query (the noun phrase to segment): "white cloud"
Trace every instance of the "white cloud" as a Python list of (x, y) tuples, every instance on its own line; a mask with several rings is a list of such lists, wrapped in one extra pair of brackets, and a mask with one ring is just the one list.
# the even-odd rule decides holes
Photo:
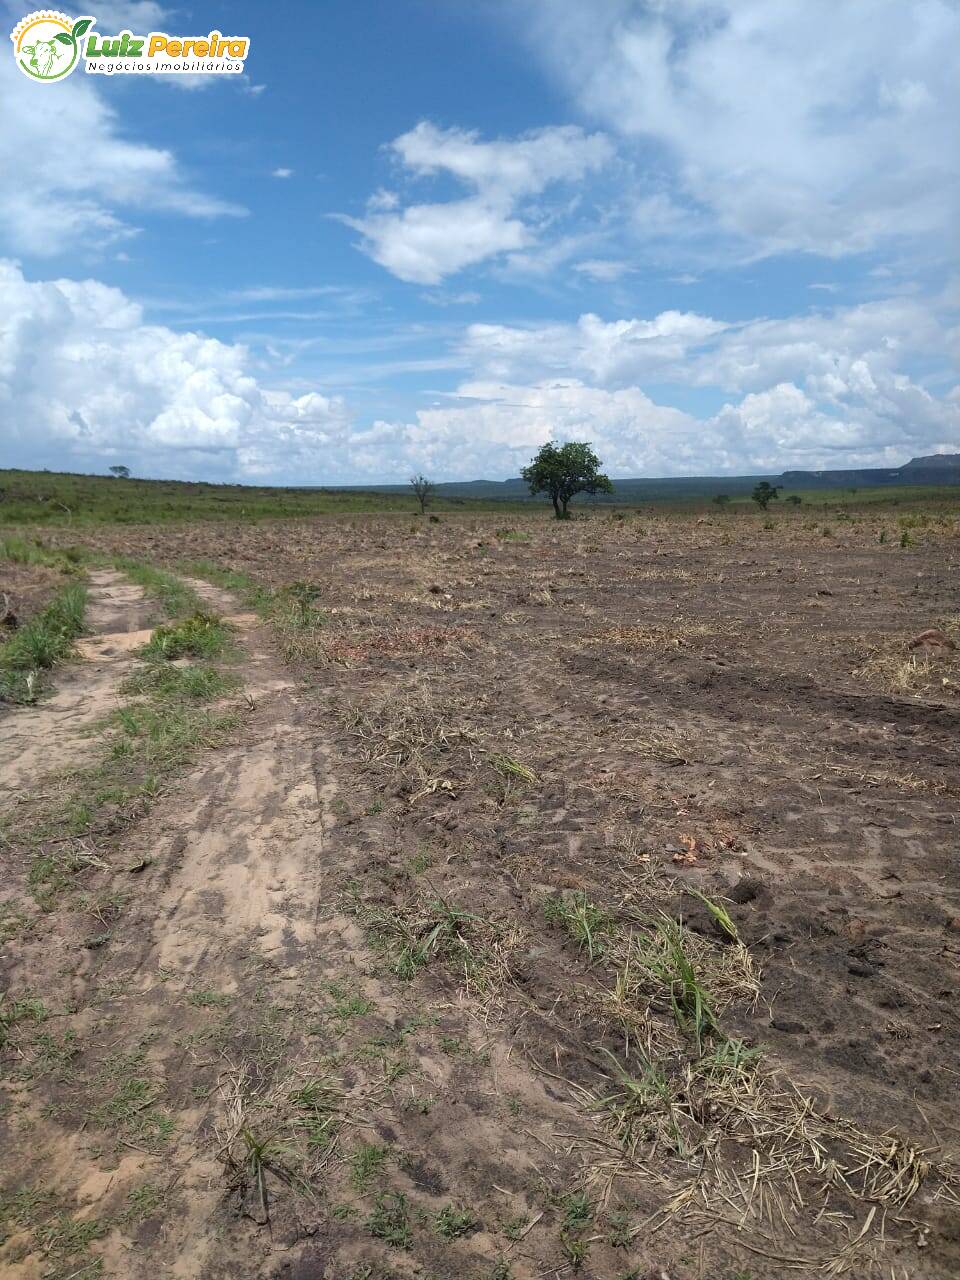
[(363, 249), (377, 262), (401, 280), (435, 286), (446, 277), (472, 264), (506, 251), (522, 248), (533, 239), (523, 223), (481, 199), (469, 199), (441, 204), (411, 205), (398, 214), (369, 214), (362, 220), (346, 220), (364, 234)]
[(532, 131), (515, 139), (498, 139), (491, 142), (480, 141), (477, 132), (454, 129), (443, 130), (423, 120), (413, 129), (394, 140), (390, 147), (405, 167), (420, 176), (446, 172), (491, 198), (499, 194), (509, 198), (540, 193), (552, 182), (577, 179), (607, 162), (613, 152), (609, 143), (602, 134), (587, 135), (578, 126), (556, 126)]
[(654, 374), (662, 379), (663, 370), (686, 358), (691, 350), (700, 347), (728, 327), (725, 323), (693, 313), (666, 311), (649, 320), (632, 319), (607, 322), (590, 313), (581, 316), (576, 324), (558, 324), (521, 329), (501, 325), (475, 324), (468, 328), (463, 346), (465, 356), (475, 368), (490, 376), (507, 379), (519, 377), (533, 378), (556, 373), (586, 375), (601, 385), (621, 384)]
[(91, 280), (28, 282), (17, 264), (0, 259), (0, 408), (7, 456), (54, 456), (66, 466), (96, 464), (106, 457), (118, 457), (136, 468), (189, 476), (199, 467), (228, 477), (283, 476), (293, 479), (326, 474), (328, 452), (341, 446), (350, 430), (344, 402), (312, 392), (296, 397), (262, 387), (249, 371), (250, 358), (244, 346), (223, 343), (198, 333), (177, 333), (165, 327), (144, 324), (140, 308), (117, 290)]
[(754, 256), (796, 250), (836, 256), (868, 249), (898, 237), (931, 237), (927, 251), (941, 254), (957, 223), (960, 162), (954, 127), (960, 111), (960, 81), (945, 51), (960, 44), (960, 10), (952, 0), (875, 0), (868, 9), (831, 0), (773, 3), (768, 0), (612, 0), (598, 7), (569, 0), (533, 0), (517, 11), (532, 18), (533, 47), (558, 71), (583, 108), (637, 147), (645, 176), (636, 198), (645, 218), (675, 215), (649, 208), (649, 174), (669, 183), (691, 216), (708, 211), (715, 231)]
[(537, 211), (528, 210), (526, 202), (559, 181), (576, 181), (605, 164), (613, 152), (603, 134), (588, 135), (576, 126), (542, 128), (516, 138), (482, 142), (476, 133), (457, 129), (443, 130), (426, 121), (392, 142), (391, 153), (410, 174), (421, 178), (443, 173), (462, 183), (472, 193), (463, 198), (445, 202), (408, 204), (404, 209), (396, 192), (379, 190), (371, 197), (364, 217), (340, 219), (362, 233), (361, 249), (401, 280), (428, 285), (438, 285), (445, 277), (481, 261), (532, 247), (536, 242)]
[(574, 264), (574, 270), (589, 277), (593, 281), (600, 283), (613, 283), (624, 275), (634, 270), (629, 264), (618, 260), (602, 259), (590, 259)]
[(467, 327), (461, 352), (478, 373), (507, 380), (533, 380), (548, 375), (578, 376), (602, 386), (622, 386), (637, 380), (680, 383), (735, 392), (761, 390), (788, 381), (818, 386), (819, 379), (846, 375), (857, 361), (865, 362), (876, 376), (900, 374), (918, 354), (946, 365), (952, 351), (949, 312), (928, 301), (901, 297), (784, 318), (730, 323), (692, 312), (666, 311), (649, 320), (636, 318), (608, 321), (588, 312), (576, 322), (519, 327), (483, 324)]
[(126, 139), (114, 112), (89, 80), (77, 74), (46, 92), (20, 75), (11, 56), (0, 57), (0, 117), (17, 125), (0, 129), (0, 246), (17, 253), (46, 256), (75, 254), (136, 234), (136, 229), (117, 210), (152, 208), (200, 218), (242, 213), (241, 208), (194, 190), (183, 177), (173, 153)]
[(907, 381), (869, 390), (846, 385), (843, 398), (823, 404), (789, 381), (724, 406), (705, 418), (654, 401), (636, 386), (610, 390), (571, 378), (545, 380), (531, 384), (468, 382), (459, 387), (459, 405), (419, 410), (413, 423), (378, 424), (379, 457), (402, 456), (440, 479), (512, 476), (546, 440), (590, 439), (611, 476), (654, 476), (768, 472), (780, 469), (900, 465), (912, 454), (960, 451), (960, 398), (951, 395), (940, 401)]
[[(905, 299), (780, 320), (759, 320), (733, 325), (688, 311), (610, 322), (585, 314), (577, 324), (521, 329), (486, 324), (467, 327), (456, 359), (420, 358), (402, 364), (405, 372), (470, 367), (473, 371), (442, 404), (422, 408), (408, 419), (357, 424), (341, 399), (299, 383), (297, 392), (265, 384), (245, 346), (145, 322), (140, 307), (118, 290), (91, 280), (27, 281), (18, 265), (0, 259), (0, 412), (5, 456), (12, 462), (99, 469), (116, 459), (142, 473), (322, 484), (388, 479), (420, 469), (436, 478), (509, 477), (548, 439), (590, 439), (612, 475), (744, 472), (806, 467), (895, 464), (913, 454), (960, 450), (960, 388), (937, 395), (904, 372), (913, 351), (945, 359), (959, 329), (946, 327), (950, 315)], [(659, 402), (638, 383), (665, 383), (668, 375), (693, 387), (730, 392), (717, 411), (698, 414)], [(361, 362), (350, 376), (356, 386), (372, 371)]]
[(279, 167), (273, 170), (271, 176), (278, 179), (287, 179), (291, 177), (294, 171), (291, 168)]
[(671, 407), (655, 404), (637, 387), (613, 391), (588, 386), (575, 379), (556, 379), (528, 385), (488, 382), (468, 382), (459, 387), (459, 397), (473, 403), (420, 410), (413, 424), (380, 424), (382, 445), (414, 461), (438, 478), (506, 477), (516, 475), (539, 446), (551, 439), (591, 439), (610, 474), (662, 474), (709, 469), (725, 469), (730, 461), (719, 436), (694, 417)]
[(470, 290), (458, 291), (460, 292), (446, 293), (441, 291), (425, 292), (420, 295), (422, 299), (432, 305), (440, 307), (475, 305), (481, 301), (481, 296), (478, 292)]
[(228, 295), (231, 299), (245, 301), (285, 301), (333, 295), (342, 295), (354, 292), (335, 285), (319, 285), (317, 286), (254, 286), (230, 291)]
[[(496, 424), (521, 430), (534, 421), (550, 424), (562, 435), (579, 422), (580, 435), (597, 441), (624, 474), (701, 473), (715, 469), (751, 471), (796, 467), (884, 465), (905, 460), (911, 453), (960, 450), (960, 389), (936, 395), (907, 372), (919, 355), (946, 376), (960, 326), (951, 327), (950, 298), (945, 294), (940, 304), (900, 298), (781, 319), (728, 324), (696, 313), (666, 312), (652, 318), (606, 322), (589, 313), (576, 323), (518, 327), (476, 324), (467, 328), (460, 349), (476, 378), (460, 390), (463, 395), (481, 395), (485, 404), (419, 414), (419, 425), (454, 424), (464, 440), (496, 438)], [(654, 405), (637, 384), (653, 381), (736, 395), (718, 413), (698, 418)], [(676, 430), (678, 447), (671, 452), (669, 432)]]

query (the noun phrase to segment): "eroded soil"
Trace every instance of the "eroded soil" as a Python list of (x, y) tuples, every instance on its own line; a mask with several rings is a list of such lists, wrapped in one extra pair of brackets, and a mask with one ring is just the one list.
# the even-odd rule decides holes
[[(925, 526), (906, 549), (879, 537), (876, 517), (824, 533), (808, 521), (640, 519), (570, 523), (385, 519), (121, 532), (109, 546), (174, 567), (203, 557), (280, 592), (267, 622), (238, 621), (244, 716), (234, 741), (204, 753), (136, 819), (102, 836), (73, 893), (9, 938), (3, 978), (12, 995), (42, 997), (55, 1014), (34, 1031), (19, 1024), (4, 1053), (7, 1145), (17, 1164), (3, 1191), (40, 1187), (71, 1220), (98, 1224), (84, 1253), (63, 1253), (22, 1211), (1, 1256), (14, 1277), (80, 1274), (204, 1277), (628, 1277), (712, 1280), (809, 1275), (947, 1277), (959, 1271), (956, 969), (960, 943), (956, 650), (914, 659), (909, 637), (934, 624), (957, 634), (957, 524)], [(653, 980), (648, 963), (676, 925), (713, 1012), (698, 1032), (682, 986)], [(27, 903), (25, 853), (6, 857), (8, 902)], [(106, 938), (83, 901), (121, 892)], [(222, 589), (202, 588), (210, 608), (237, 616), (245, 605)], [(708, 903), (725, 907), (738, 941), (718, 925)], [(94, 662), (67, 677), (93, 680)]]

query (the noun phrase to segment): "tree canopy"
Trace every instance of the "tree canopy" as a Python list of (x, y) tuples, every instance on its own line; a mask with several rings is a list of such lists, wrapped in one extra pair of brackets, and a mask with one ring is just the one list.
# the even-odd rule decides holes
[(557, 519), (569, 519), (568, 504), (575, 495), (582, 492), (590, 494), (611, 493), (614, 487), (608, 477), (599, 471), (600, 461), (588, 442), (569, 442), (562, 445), (549, 442), (542, 446), (535, 458), (521, 473), (532, 494), (546, 493), (551, 499)]
[(755, 487), (752, 492), (752, 499), (762, 510), (766, 510), (769, 503), (772, 500), (778, 499), (780, 490), (783, 486), (774, 486), (766, 481), (761, 481)]

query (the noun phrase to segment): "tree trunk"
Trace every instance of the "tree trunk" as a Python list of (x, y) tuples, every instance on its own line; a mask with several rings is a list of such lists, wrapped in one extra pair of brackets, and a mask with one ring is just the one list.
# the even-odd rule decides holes
[(564, 518), (561, 511), (558, 495), (551, 495), (556, 519), (560, 520)]

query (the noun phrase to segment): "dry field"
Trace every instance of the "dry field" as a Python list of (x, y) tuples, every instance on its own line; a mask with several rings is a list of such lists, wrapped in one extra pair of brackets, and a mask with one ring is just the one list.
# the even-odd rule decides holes
[[(0, 712), (0, 859), (2, 1160), (0, 1274), (22, 1280), (176, 1276), (188, 1280), (548, 1280), (775, 1280), (787, 1276), (938, 1280), (960, 1274), (960, 1021), (956, 983), (960, 944), (960, 652), (960, 520), (863, 512), (840, 520), (803, 513), (596, 515), (559, 525), (540, 516), (323, 518), (297, 522), (37, 531), (49, 543), (135, 557), (183, 578), (206, 612), (193, 627), (158, 630), (155, 600), (112, 568), (89, 571), (95, 629), (47, 702)], [(950, 643), (908, 647), (929, 627)]]

